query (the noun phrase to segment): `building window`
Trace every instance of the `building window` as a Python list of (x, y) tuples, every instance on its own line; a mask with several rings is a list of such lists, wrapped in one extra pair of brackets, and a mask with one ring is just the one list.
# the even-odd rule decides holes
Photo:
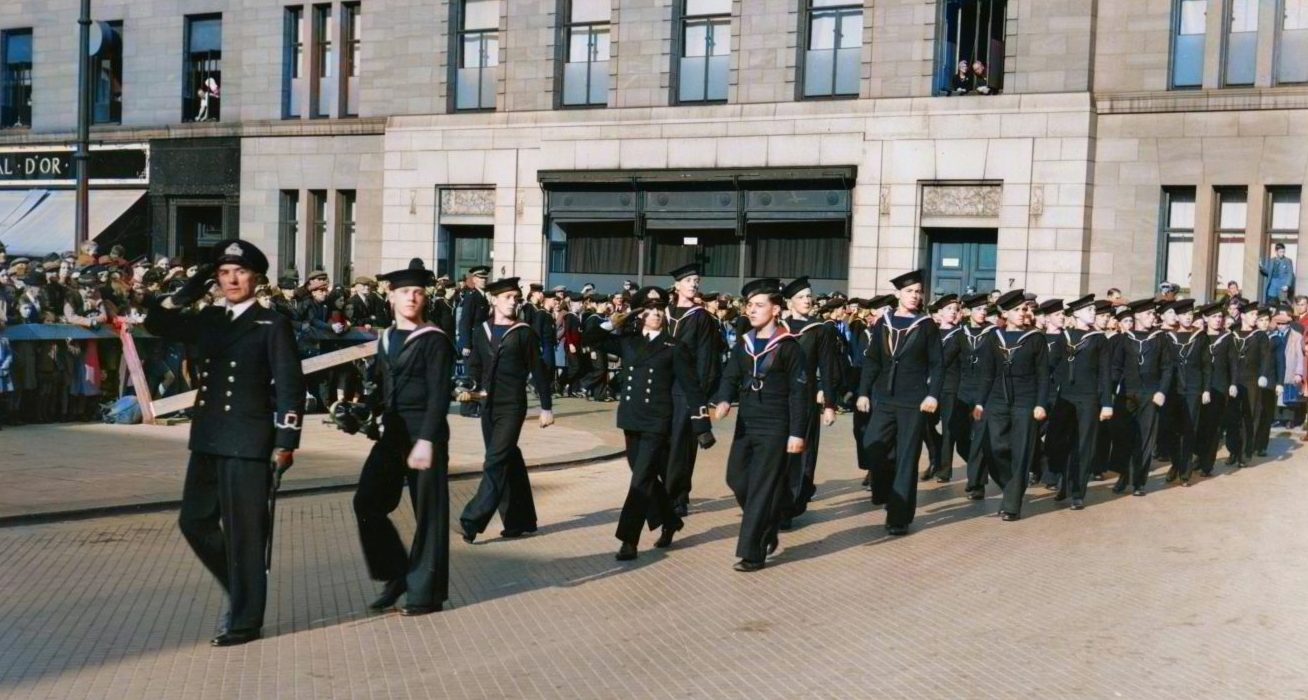
[(357, 199), (355, 190), (341, 190), (337, 192), (335, 250), (334, 258), (336, 279), (342, 284), (349, 284), (355, 275), (353, 265), (355, 254), (356, 204)]
[(310, 103), (312, 118), (330, 117), (332, 104), (335, 100), (336, 88), (333, 77), (336, 73), (334, 48), (332, 39), (334, 34), (334, 19), (331, 5), (314, 5), (313, 10), (312, 42), (313, 64), (311, 68)]
[(0, 78), (0, 128), (27, 127), (31, 126), (32, 60), (33, 56), (32, 29), (16, 29), (0, 32), (0, 62), (2, 69)]
[(187, 17), (186, 22), (185, 38), (186, 52), (184, 69), (183, 120), (204, 121), (218, 121), (220, 117), (219, 98), (220, 94), (222, 61), (222, 28), (221, 15)]
[(803, 96), (807, 98), (857, 96), (859, 91), (863, 30), (863, 3), (846, 0), (806, 0), (808, 19), (803, 60)]
[(1179, 285), (1188, 293), (1192, 286), (1191, 273), (1193, 262), (1195, 207), (1196, 190), (1192, 187), (1164, 188), (1162, 196), (1162, 211), (1160, 231), (1160, 250), (1157, 283), (1169, 281)]
[(496, 68), (499, 60), (499, 41), (498, 30), (500, 11), (500, 0), (462, 0), (451, 5), (457, 10), (455, 25), (458, 29), (454, 50), (456, 54), (454, 83), (455, 87), (454, 106), (455, 110), (494, 110), (496, 97)]
[(278, 260), (283, 269), (296, 267), (297, 242), (299, 231), (299, 190), (281, 190), (279, 198)]
[(635, 236), (633, 223), (629, 221), (607, 222), (552, 222), (550, 229), (550, 272), (554, 274), (581, 273), (601, 275), (621, 275), (634, 277), (638, 274), (640, 240)]
[(1175, 89), (1198, 88), (1202, 86), (1202, 81), (1208, 0), (1174, 0), (1173, 19), (1173, 32), (1171, 78), (1171, 87)]
[(123, 21), (97, 22), (102, 35), (102, 41), (99, 53), (91, 58), (91, 81), (92, 85), (91, 124), (121, 123), (122, 92), (123, 36)]
[(327, 192), (322, 190), (309, 190), (308, 222), (306, 248), (306, 265), (309, 270), (324, 269), (325, 255), (324, 249), (327, 229)]
[(831, 221), (812, 220), (799, 222), (775, 222), (750, 224), (747, 230), (750, 257), (747, 277), (775, 277), (792, 278), (806, 275), (819, 280), (845, 280), (849, 273), (849, 238), (846, 221)]
[(1254, 84), (1258, 34), (1258, 7), (1261, 0), (1230, 0), (1228, 4), (1228, 30), (1225, 55), (1223, 82), (1224, 86), (1250, 86)]
[(731, 49), (731, 18), (732, 0), (683, 0), (682, 6), (679, 59), (676, 73), (677, 79), (676, 101), (680, 103), (711, 102), (727, 101), (729, 68)]
[(1265, 244), (1271, 252), (1276, 244), (1283, 244), (1286, 249), (1286, 257), (1293, 261), (1297, 260), (1297, 252), (1299, 236), (1300, 218), (1301, 187), (1269, 187), (1267, 191), (1267, 200), (1268, 213), (1266, 217), (1267, 229)]
[(299, 118), (302, 113), (300, 101), (303, 93), (303, 80), (305, 73), (304, 34), (304, 15), (302, 7), (287, 7), (284, 12), (283, 31), (283, 61), (282, 110), (283, 118)]
[(359, 81), (361, 61), (361, 7), (359, 3), (344, 3), (342, 7), (341, 39), (343, 52), (341, 72), (344, 84), (343, 89), (345, 96), (341, 111), (342, 116), (358, 116)]
[(1247, 221), (1247, 189), (1243, 187), (1216, 188), (1217, 214), (1217, 258), (1215, 288), (1222, 288), (1232, 281), (1240, 282), (1243, 273), (1244, 263), (1245, 237)]
[(1292, 84), (1308, 82), (1308, 0), (1281, 0), (1281, 9), (1276, 51), (1275, 80), (1277, 84)]
[(935, 83), (937, 95), (989, 95), (1001, 92), (1004, 69), (1006, 14), (1006, 0), (985, 0), (966, 2), (951, 1), (940, 3), (941, 15), (937, 24), (938, 29)]
[(566, 59), (563, 64), (562, 106), (607, 106), (608, 91), (610, 44), (610, 0), (564, 0), (567, 7), (567, 22), (563, 29), (565, 35)]

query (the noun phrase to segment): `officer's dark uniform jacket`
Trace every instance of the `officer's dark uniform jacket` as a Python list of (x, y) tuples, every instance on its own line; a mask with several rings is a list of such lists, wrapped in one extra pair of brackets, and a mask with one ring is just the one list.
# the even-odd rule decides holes
[(905, 327), (893, 328), (888, 314), (876, 324), (866, 352), (858, 396), (870, 397), (873, 404), (899, 408), (917, 408), (927, 396), (940, 399), (944, 380), (942, 348), (938, 326), (926, 315), (916, 317)]
[(449, 301), (442, 296), (433, 296), (428, 299), (426, 318), (430, 319), (432, 323), (443, 330), (453, 342), (456, 331), (455, 314)]
[(1094, 330), (1065, 329), (1059, 337), (1059, 358), (1054, 375), (1057, 379), (1059, 396), (1070, 401), (1097, 401), (1100, 408), (1112, 408), (1114, 391), (1117, 381), (1112, 363), (1110, 339), (1102, 331)]
[(494, 338), (491, 321), (486, 321), (476, 327), (471, 340), (472, 354), (467, 358), (469, 375), (476, 378), (478, 388), (486, 392), (484, 403), (488, 408), (525, 412), (527, 407), (526, 387), (529, 373), (535, 383), (542, 410), (552, 410), (552, 399), (542, 363), (539, 340), (529, 326), (520, 322), (511, 324), (497, 343)]
[(1207, 334), (1172, 331), (1166, 334), (1170, 347), (1174, 372), (1174, 390), (1181, 395), (1196, 396), (1207, 390), (1210, 382), (1211, 356), (1207, 349), (1209, 341)]
[(1173, 378), (1172, 356), (1165, 344), (1166, 340), (1162, 331), (1155, 330), (1150, 332), (1134, 331), (1119, 334), (1120, 342), (1115, 363), (1121, 370), (1120, 393), (1142, 395), (1145, 400), (1151, 400), (1152, 395), (1159, 392), (1165, 393), (1170, 389)]
[(1273, 362), (1270, 339), (1265, 332), (1258, 330), (1247, 332), (1242, 331), (1233, 333), (1235, 364), (1237, 368), (1235, 383), (1256, 388), (1259, 377), (1268, 378), (1268, 388), (1272, 387), (1277, 382), (1273, 377)]
[(1050, 379), (1050, 394), (1051, 398), (1059, 397), (1064, 377), (1056, 371), (1063, 362), (1065, 348), (1061, 331), (1054, 333), (1045, 333)]
[(748, 331), (734, 349), (724, 369), (719, 390), (714, 403), (739, 402), (739, 412), (736, 425), (736, 434), (799, 437), (805, 436), (809, 412), (816, 409), (810, 397), (803, 353), (793, 335), (779, 325), (762, 351), (756, 354), (754, 349), (755, 331)]
[(377, 360), (372, 367), (372, 376), (378, 390), (374, 397), (374, 412), (382, 413), (389, 431), (396, 418), (402, 420), (409, 441), (426, 440), (436, 443), (448, 442), (449, 436), (447, 416), (451, 399), (449, 378), (453, 373), (454, 353), (452, 341), (444, 331), (429, 323), (418, 327), (408, 334), (396, 360), (391, 361), (391, 342), (396, 337), (394, 328), (384, 329), (378, 340)]
[(369, 326), (380, 329), (389, 325), (390, 321), (386, 306), (382, 299), (371, 293), (367, 293), (365, 296), (351, 295), (345, 303), (345, 316), (352, 326)]
[[(685, 308), (669, 306), (667, 310), (667, 327), (670, 334), (688, 348), (694, 358), (695, 368), (702, 389), (706, 394), (712, 392), (718, 383), (721, 370), (719, 341), (720, 335), (717, 319), (699, 306)], [(674, 385), (673, 392), (679, 394), (679, 389)]]
[(1235, 349), (1236, 344), (1235, 335), (1229, 331), (1224, 331), (1218, 334), (1206, 334), (1207, 340), (1204, 350), (1209, 368), (1208, 390), (1215, 394), (1226, 395), (1230, 387), (1235, 384), (1239, 369), (1237, 365), (1238, 355)]
[(489, 303), (484, 293), (474, 288), (463, 288), (458, 304), (459, 310), (457, 315), (458, 333), (455, 343), (460, 351), (470, 347), (473, 340), (473, 330), (489, 319)]
[(804, 357), (809, 399), (813, 402), (819, 389), (823, 392), (823, 408), (834, 408), (840, 383), (840, 377), (843, 371), (839, 363), (838, 339), (834, 327), (814, 319), (801, 319), (792, 318), (783, 321), (788, 332), (796, 338)]
[(836, 321), (829, 319), (823, 322), (830, 330), (834, 343), (834, 355), (833, 362), (837, 372), (834, 376), (831, 383), (837, 393), (836, 400), (854, 388), (850, 383), (852, 367), (850, 356), (850, 346), (853, 340), (853, 331), (849, 330), (847, 335)]
[(942, 330), (942, 361), (944, 369), (944, 380), (942, 386), (942, 396), (948, 396), (957, 397), (962, 377), (962, 358), (965, 341), (963, 336), (964, 330), (962, 326), (957, 326), (948, 330)]
[(711, 431), (706, 406), (706, 398), (699, 386), (690, 351), (663, 330), (651, 340), (641, 331), (627, 327), (617, 335), (597, 326), (583, 334), (583, 343), (606, 353), (619, 356), (625, 373), (617, 414), (617, 425), (621, 430), (668, 435), (671, 431), (673, 409), (671, 394), (675, 386), (681, 391), (694, 412), (691, 421), (694, 432), (699, 434)]
[(555, 361), (554, 353), (557, 345), (557, 331), (555, 319), (552, 313), (542, 308), (536, 308), (526, 321), (537, 335), (540, 340), (542, 356), (547, 364), (553, 365)]
[(162, 299), (151, 306), (144, 325), (153, 335), (190, 344), (199, 374), (200, 386), (194, 408), (188, 450), (207, 454), (248, 459), (267, 459), (274, 448), (295, 450), (299, 446), (305, 398), (305, 385), (291, 325), (281, 314), (254, 303), (232, 322), (227, 321), (225, 307), (209, 306), (196, 313), (161, 306)]
[(985, 324), (978, 328), (974, 328), (969, 325), (961, 326), (959, 331), (955, 336), (959, 345), (959, 356), (957, 369), (959, 376), (957, 395), (960, 400), (969, 406), (984, 405), (984, 400), (988, 396), (993, 383), (993, 364), (990, 359), (992, 351), (988, 343), (988, 335), (999, 331), (994, 325)]
[(1048, 409), (1050, 405), (1051, 393), (1047, 338), (1043, 332), (1032, 330), (1018, 335), (1005, 331), (997, 331), (989, 334), (994, 381), (987, 400), (993, 402), (997, 400), (1011, 406), (1028, 408), (1041, 407)]

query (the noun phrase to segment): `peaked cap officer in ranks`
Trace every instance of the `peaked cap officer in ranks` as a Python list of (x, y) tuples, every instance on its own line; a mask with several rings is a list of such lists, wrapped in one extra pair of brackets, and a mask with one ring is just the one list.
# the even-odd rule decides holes
[[(697, 264), (687, 264), (668, 273), (673, 279), (673, 295), (667, 310), (668, 333), (688, 348), (695, 360), (695, 367), (703, 395), (712, 395), (716, 390), (721, 368), (720, 344), (721, 336), (717, 319), (693, 301), (698, 293), (701, 270)], [(668, 461), (665, 480), (677, 514), (683, 517), (687, 514), (696, 456), (696, 439), (691, 419), (698, 411), (677, 386), (673, 386), (674, 412), (669, 439)]]
[(485, 451), (483, 474), (478, 490), (461, 515), (462, 539), (470, 544), (485, 529), (498, 508), (504, 527), (501, 537), (514, 538), (537, 531), (537, 515), (524, 459), (518, 444), (527, 411), (527, 381), (534, 380), (541, 407), (539, 422), (542, 429), (553, 424), (552, 399), (540, 352), (541, 344), (534, 331), (516, 317), (520, 299), (519, 277), (499, 279), (485, 287), (491, 302), (491, 317), (473, 329), (469, 344), (471, 354), (467, 356), (468, 375), (477, 382), (477, 392), (461, 392), (458, 399), (465, 402), (476, 399), (481, 402), (480, 418)]
[(897, 308), (882, 317), (868, 346), (856, 407), (860, 411), (873, 413), (864, 437), (872, 452), (872, 500), (874, 504), (887, 503), (886, 529), (891, 536), (907, 535), (915, 513), (918, 477), (917, 467), (921, 454), (927, 415), (937, 412), (944, 379), (943, 354), (938, 327), (930, 317), (921, 313), (924, 295), (922, 270), (916, 270), (890, 280), (898, 292)]
[(691, 419), (700, 448), (706, 449), (715, 444), (707, 411), (707, 398), (701, 391), (692, 356), (687, 348), (667, 332), (664, 317), (668, 301), (664, 290), (648, 287), (637, 292), (630, 315), (618, 314), (610, 321), (583, 334), (582, 343), (622, 359), (623, 376), (616, 419), (618, 427), (624, 431), (627, 460), (632, 473), (628, 492), (619, 517), (616, 536), (622, 543), (616, 557), (620, 562), (636, 558), (642, 524), (647, 522), (650, 529), (662, 528), (655, 547), (666, 548), (671, 546), (673, 535), (683, 527), (683, 520), (675, 513), (664, 483), (664, 464), (661, 460), (666, 453), (674, 413), (673, 388), (678, 387), (689, 404), (700, 408)]
[[(425, 318), (427, 288), (435, 281), (431, 270), (410, 267), (380, 277), (390, 283), (389, 306), (396, 323), (379, 334), (377, 358), (371, 369), (373, 392), (368, 398), (373, 414), (380, 416), (381, 432), (362, 469), (353, 503), (365, 560), (372, 579), (385, 582), (382, 594), (368, 606), (375, 611), (390, 608), (407, 592), (403, 615), (416, 616), (440, 611), (448, 596), (449, 565), (448, 426), (447, 416), (452, 395), (452, 378), (456, 352), (447, 332)], [(407, 551), (388, 515), (398, 507), (406, 482), (416, 522), (411, 546)]]
[[(255, 245), (234, 238), (214, 245), (208, 262), (173, 295), (153, 302), (144, 325), (154, 335), (191, 345), (198, 361), (200, 383), (188, 445), (190, 452), (178, 525), (191, 547), (227, 592), (230, 606), (226, 629), (210, 641), (215, 647), (242, 644), (260, 638), (267, 592), (265, 552), (269, 530), (268, 503), (274, 471), (289, 469), (299, 444), (305, 387), (291, 323), (282, 315), (255, 302), (256, 277), (267, 273), (268, 259)], [(203, 296), (215, 277), (225, 301), (193, 313), (186, 308)]]

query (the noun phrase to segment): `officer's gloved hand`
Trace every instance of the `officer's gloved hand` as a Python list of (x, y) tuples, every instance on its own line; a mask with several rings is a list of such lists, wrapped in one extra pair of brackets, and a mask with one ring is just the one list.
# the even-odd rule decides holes
[(381, 431), (380, 426), (377, 421), (369, 421), (366, 425), (364, 429), (365, 434), (370, 440), (379, 441), (381, 437)]
[(702, 433), (697, 436), (697, 441), (700, 448), (706, 450), (712, 447), (716, 444), (716, 439), (712, 432), (708, 432)]
[(1267, 388), (1268, 384), (1268, 381), (1266, 377), (1259, 377), (1257, 381), (1258, 388)]
[(1236, 385), (1231, 385), (1228, 390), (1229, 397), (1233, 398), (1237, 398), (1238, 394), (1238, 390)]
[(215, 270), (213, 264), (203, 264), (198, 267), (195, 275), (191, 276), (179, 290), (171, 295), (171, 302), (174, 307), (179, 308), (188, 306), (202, 298), (207, 292), (212, 281)]

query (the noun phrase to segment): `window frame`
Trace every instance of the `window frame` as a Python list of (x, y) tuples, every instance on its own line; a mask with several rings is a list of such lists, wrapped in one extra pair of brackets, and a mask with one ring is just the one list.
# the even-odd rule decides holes
[[(32, 125), (32, 97), (34, 93), (34, 71), (36, 46), (33, 27), (16, 27), (0, 30), (0, 130), (11, 129), (30, 129)], [(20, 78), (16, 85), (26, 87), (26, 104), (20, 107), (15, 107), (9, 103), (9, 97), (18, 97), (20, 93), (11, 82), (10, 42), (17, 36), (27, 36), (31, 54), (26, 62), (13, 62), (14, 66), (26, 66), (26, 69), (13, 69), (13, 73), (21, 76), (25, 75), (25, 82)], [(16, 123), (11, 123), (5, 118), (13, 109), (18, 111)], [(26, 123), (22, 122), (26, 115)]]
[[(192, 83), (193, 69), (197, 64), (195, 56), (199, 54), (191, 52), (191, 42), (194, 24), (203, 21), (218, 21), (220, 40), (217, 59), (217, 67), (219, 94), (222, 88), (222, 21), (223, 17), (221, 13), (202, 13), (183, 17), (183, 64), (182, 68), (183, 96), (181, 121), (185, 123), (193, 122), (195, 114), (198, 114), (198, 99), (194, 95), (199, 87), (198, 83)], [(217, 117), (206, 121), (221, 122), (221, 98), (211, 98), (210, 111), (216, 110)], [(205, 62), (216, 60), (211, 57), (200, 61)], [(195, 113), (188, 116), (188, 107)]]
[(278, 259), (282, 269), (298, 267), (297, 255), (298, 251), (298, 240), (300, 228), (300, 190), (296, 189), (279, 190), (278, 204), (279, 210), (278, 233)]
[[(497, 88), (491, 97), (492, 103), (489, 107), (481, 106), (485, 100), (485, 96), (481, 94), (481, 86), (484, 80), (483, 71), (498, 68), (501, 32), (498, 22), (495, 28), (469, 30), (464, 28), (465, 10), (466, 0), (454, 0), (449, 2), (450, 14), (450, 32), (451, 40), (448, 47), (447, 102), (447, 112), (452, 113), (486, 113), (498, 111), (498, 76), (496, 76)], [(470, 35), (481, 35), (479, 49), (484, 57), (489, 57), (486, 47), (486, 35), (494, 35), (496, 39), (496, 64), (492, 66), (481, 65), (478, 69), (478, 107), (458, 107), (458, 92), (459, 70), (464, 58), (462, 49), (465, 38)], [(505, 11), (504, 0), (499, 0), (498, 7), (501, 22)]]
[[(1300, 223), (1303, 214), (1302, 187), (1298, 185), (1268, 185), (1265, 189), (1264, 200), (1263, 234), (1259, 252), (1264, 256), (1269, 255), (1272, 251), (1274, 244), (1278, 242), (1295, 246), (1295, 251), (1297, 255), (1301, 228)], [(1277, 195), (1292, 194), (1296, 195), (1300, 209), (1300, 220), (1295, 222), (1296, 226), (1292, 229), (1274, 228), (1273, 221), (1273, 213)], [(1293, 259), (1297, 256), (1287, 256)]]
[[(96, 112), (99, 81), (97, 79), (104, 61), (100, 56), (89, 57), (89, 68), (90, 88), (88, 121), (91, 126), (122, 125), (123, 78), (124, 48), (125, 40), (124, 19), (100, 21), (110, 27), (117, 35), (119, 43), (117, 47), (117, 60), (110, 65), (110, 93), (108, 97), (109, 114), (107, 119), (97, 119)], [(115, 101), (111, 86), (116, 79), (119, 89), (117, 96), (117, 115), (114, 114)]]
[[(1181, 27), (1184, 3), (1189, 0), (1172, 0), (1172, 6), (1170, 26), (1167, 84), (1169, 91), (1203, 90), (1202, 71), (1198, 83), (1181, 85), (1175, 82), (1176, 57), (1178, 41), (1181, 36)], [(1212, 8), (1212, 0), (1201, 0), (1205, 5), (1205, 19)], [(1204, 53), (1207, 49), (1207, 37), (1204, 33)], [(1225, 59), (1223, 54), (1223, 65)]]
[[(726, 20), (725, 26), (729, 40), (732, 36), (732, 24), (735, 20), (734, 9), (736, 0), (730, 0), (731, 9), (724, 13), (688, 14), (687, 5), (690, 0), (675, 0), (673, 3), (671, 60), (670, 73), (670, 105), (708, 105), (729, 103), (730, 81), (731, 68), (729, 60), (726, 79), (728, 90), (728, 96), (721, 99), (708, 99), (708, 77), (710, 73), (710, 67), (707, 61), (705, 67), (705, 100), (685, 100), (681, 98), (681, 63), (686, 47), (685, 37), (688, 27), (693, 23), (704, 23), (711, 29), (714, 23)], [(711, 48), (713, 32), (709, 32), (707, 37)], [(736, 48), (733, 45), (727, 55), (729, 59)]]
[(315, 3), (310, 6), (311, 12), (308, 29), (310, 37), (309, 44), (310, 61), (308, 68), (309, 90), (308, 119), (322, 119), (331, 118), (331, 104), (325, 114), (321, 109), (321, 96), (323, 83), (334, 78), (330, 72), (334, 67), (339, 78), (339, 54), (332, 37), (332, 26), (334, 22), (334, 6), (330, 3)]
[[(1277, 0), (1274, 33), (1272, 69), (1272, 86), (1289, 86), (1308, 85), (1308, 73), (1303, 80), (1295, 81), (1280, 79), (1280, 68), (1284, 44), (1284, 40), (1287, 0)], [(1303, 27), (1292, 31), (1303, 31), (1308, 32), (1308, 27)], [(1307, 55), (1304, 61), (1308, 61)]]
[[(1258, 18), (1255, 16), (1255, 29), (1250, 32), (1239, 32), (1239, 34), (1253, 34), (1253, 61), (1254, 67), (1248, 82), (1233, 82), (1229, 80), (1231, 45), (1233, 36), (1237, 33), (1233, 29), (1235, 14), (1234, 0), (1225, 0), (1222, 4), (1223, 18), (1221, 42), (1220, 84), (1221, 88), (1249, 88), (1254, 86), (1257, 80), (1256, 72), (1258, 36), (1260, 32), (1258, 28)], [(1253, 4), (1256, 13), (1262, 13), (1261, 0), (1257, 0)], [(1273, 65), (1273, 74), (1276, 66)]]
[(338, 75), (339, 81), (338, 94), (339, 102), (338, 113), (341, 118), (352, 118), (358, 116), (358, 103), (359, 94), (355, 96), (355, 110), (350, 110), (350, 80), (354, 79), (355, 86), (359, 85), (360, 74), (362, 5), (358, 0), (341, 3), (341, 14), (338, 23), (340, 38), (339, 64)]
[[(1241, 185), (1233, 186), (1213, 186), (1213, 221), (1211, 242), (1212, 248), (1212, 269), (1210, 277), (1214, 289), (1224, 288), (1231, 280), (1217, 280), (1220, 270), (1221, 257), (1220, 253), (1223, 236), (1232, 237), (1239, 235), (1242, 248), (1241, 268), (1242, 272), (1249, 242), (1248, 225), (1249, 188)], [(1231, 195), (1242, 195), (1245, 206), (1245, 218), (1240, 228), (1222, 228), (1222, 206)], [(1241, 289), (1246, 289), (1246, 280), (1234, 280), (1241, 283)]]
[(282, 119), (299, 119), (304, 117), (303, 104), (297, 104), (297, 81), (303, 81), (307, 72), (305, 30), (305, 9), (303, 5), (291, 5), (283, 7), (282, 96)]
[[(601, 27), (607, 29), (610, 42), (610, 58), (602, 62), (607, 64), (611, 59), (612, 25), (612, 12), (606, 21), (572, 21), (573, 0), (558, 0), (556, 7), (559, 20), (556, 25), (555, 77), (554, 108), (561, 110), (592, 109), (603, 109), (608, 107), (608, 89), (606, 89), (604, 102), (589, 102), (593, 64), (601, 62), (594, 59), (595, 47), (594, 30)], [(577, 29), (586, 29), (589, 33), (587, 48), (586, 91), (587, 99), (586, 103), (570, 104), (565, 102), (566, 82), (566, 66), (573, 63), (582, 63), (569, 60), (572, 34)]]
[(799, 14), (799, 35), (797, 43), (796, 81), (796, 101), (851, 100), (860, 99), (863, 87), (861, 52), (859, 62), (858, 91), (851, 93), (835, 93), (836, 85), (835, 77), (838, 71), (838, 61), (833, 56), (832, 79), (832, 93), (821, 95), (806, 95), (807, 54), (812, 38), (812, 23), (815, 15), (836, 14), (836, 39), (834, 52), (839, 49), (839, 28), (843, 17), (855, 14), (855, 9), (863, 18), (863, 34), (859, 37), (860, 53), (864, 46), (863, 37), (867, 29), (867, 18), (865, 3), (860, 0), (849, 0), (843, 4), (813, 8), (813, 0), (802, 0), (801, 10)]
[(306, 226), (305, 263), (306, 275), (317, 269), (326, 270), (326, 263), (328, 211), (328, 191), (319, 189), (309, 189), (305, 212)]
[[(1155, 276), (1155, 288), (1165, 280), (1180, 284), (1187, 293), (1192, 288), (1193, 272), (1190, 279), (1184, 281), (1168, 280), (1167, 275), (1169, 263), (1169, 244), (1175, 241), (1189, 241), (1192, 251), (1195, 240), (1195, 227), (1196, 223), (1192, 218), (1198, 214), (1197, 208), (1192, 215), (1191, 227), (1187, 228), (1174, 226), (1171, 220), (1171, 205), (1176, 195), (1187, 195), (1193, 210), (1197, 205), (1198, 187), (1183, 185), (1181, 186), (1165, 186), (1161, 188), (1159, 221), (1158, 226), (1158, 245)], [(1192, 253), (1190, 264), (1193, 266), (1193, 251)]]

